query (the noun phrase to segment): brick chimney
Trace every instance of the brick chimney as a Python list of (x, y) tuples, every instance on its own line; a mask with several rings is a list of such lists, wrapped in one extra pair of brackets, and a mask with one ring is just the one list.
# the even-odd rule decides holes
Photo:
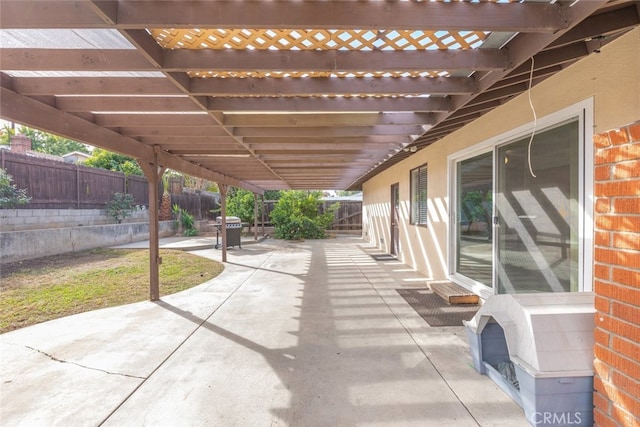
[(17, 135), (12, 136), (10, 142), (12, 152), (20, 154), (26, 154), (27, 151), (31, 151), (31, 139), (25, 135), (19, 134), (15, 134)]

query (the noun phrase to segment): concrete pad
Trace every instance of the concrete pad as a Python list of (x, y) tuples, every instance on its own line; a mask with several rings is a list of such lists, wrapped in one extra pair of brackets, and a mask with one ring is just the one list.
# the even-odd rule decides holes
[[(159, 247), (163, 249), (173, 249), (187, 251), (192, 251), (209, 249), (214, 248), (218, 240), (214, 237), (196, 237), (173, 236), (171, 237), (161, 238), (159, 242)], [(149, 240), (133, 242), (120, 245), (113, 246), (113, 248), (128, 249), (145, 249), (149, 248)], [(261, 242), (265, 240), (267, 236), (260, 236), (257, 240), (252, 236), (241, 236), (241, 245), (253, 244)], [(233, 248), (229, 248), (229, 250), (233, 250)]]
[[(333, 239), (294, 243), (272, 240), (229, 252), (225, 271), (217, 278), (179, 294), (163, 297), (160, 303), (145, 302), (72, 316), (1, 335), (0, 418), (3, 425), (17, 425), (210, 426), (281, 425), (285, 426), (528, 425), (521, 410), (488, 379), (474, 372), (462, 328), (430, 328), (394, 290), (425, 285), (422, 277), (399, 263), (375, 262), (368, 254), (368, 246), (358, 239)], [(220, 250), (208, 249), (193, 253), (219, 260)]]

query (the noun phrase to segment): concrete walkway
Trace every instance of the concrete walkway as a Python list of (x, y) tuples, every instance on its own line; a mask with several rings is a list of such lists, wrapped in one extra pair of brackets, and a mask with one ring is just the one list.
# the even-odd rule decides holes
[[(0, 335), (1, 369), (0, 424), (4, 426), (336, 426), (509, 426), (528, 425), (521, 409), (490, 381), (473, 370), (463, 327), (433, 328), (428, 326), (394, 289), (424, 287), (424, 278), (396, 261), (376, 262), (369, 254), (380, 253), (358, 239), (340, 238), (296, 243), (271, 240), (230, 250), (224, 272), (219, 277), (189, 290), (162, 298), (159, 303), (145, 302), (76, 315)], [(219, 260), (220, 250), (205, 249), (193, 253)]]
[[(159, 244), (160, 248), (167, 249), (174, 249), (186, 251), (192, 251), (215, 248), (216, 245), (222, 246), (222, 239), (210, 236), (182, 237), (184, 236), (173, 236), (160, 239)], [(145, 240), (113, 246), (115, 248), (140, 249), (149, 248), (149, 241)], [(254, 236), (242, 235), (241, 237), (240, 246), (251, 244), (259, 243), (265, 240), (267, 236), (260, 236), (256, 239)], [(235, 246), (230, 249), (239, 247)]]

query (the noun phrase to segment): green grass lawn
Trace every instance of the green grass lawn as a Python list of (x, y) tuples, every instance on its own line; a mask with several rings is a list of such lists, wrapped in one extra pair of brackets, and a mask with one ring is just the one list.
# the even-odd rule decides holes
[[(96, 249), (77, 253), (61, 255), (3, 265), (0, 270), (0, 333), (20, 328), (53, 319), (87, 311), (141, 301), (149, 299), (149, 250)], [(163, 262), (160, 266), (160, 296), (181, 291), (202, 283), (220, 274), (224, 268), (221, 263), (176, 250), (160, 250)]]

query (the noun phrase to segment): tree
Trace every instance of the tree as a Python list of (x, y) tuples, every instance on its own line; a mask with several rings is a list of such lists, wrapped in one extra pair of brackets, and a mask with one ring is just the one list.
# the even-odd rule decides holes
[(95, 148), (91, 157), (84, 162), (84, 165), (97, 168), (121, 172), (128, 175), (144, 176), (143, 172), (138, 163), (133, 158), (101, 149)]
[(118, 192), (119, 193), (115, 193), (112, 200), (106, 203), (106, 209), (109, 214), (113, 217), (117, 224), (121, 223), (123, 219), (130, 215), (134, 210), (134, 200), (131, 194), (122, 193)]
[(264, 200), (279, 200), (281, 196), (281, 191), (279, 190), (266, 190), (263, 196)]
[(7, 173), (5, 169), (0, 169), (0, 209), (8, 209), (13, 208), (19, 205), (27, 204), (31, 199), (27, 194), (25, 189), (19, 189), (12, 183), (13, 177)]
[(171, 196), (169, 192), (169, 173), (165, 172), (162, 177), (163, 189), (159, 214), (159, 220), (170, 220), (172, 215)]
[(280, 198), (271, 213), (271, 220), (275, 227), (275, 236), (289, 240), (308, 238), (316, 239), (325, 237), (325, 230), (330, 226), (334, 219), (334, 213), (339, 207), (339, 203), (335, 203), (328, 208), (325, 213), (320, 214), (319, 209), (321, 202), (322, 193), (318, 191), (312, 191), (308, 192), (295, 190), (282, 191)]
[[(254, 193), (244, 189), (232, 187), (227, 196), (227, 200), (226, 209), (229, 216), (237, 216), (242, 222), (253, 223), (254, 217)], [(258, 215), (262, 214), (260, 205)]]
[(0, 130), (0, 145), (10, 145), (10, 140), (13, 135), (15, 135), (15, 130), (11, 125), (5, 124)]
[(184, 187), (192, 189), (198, 192), (203, 191), (215, 192), (219, 192), (217, 183), (201, 178), (196, 177), (184, 174), (178, 174), (184, 176)]
[[(461, 206), (462, 214), (466, 219), (468, 223), (467, 227), (466, 234), (471, 234), (473, 223), (481, 221), (488, 225), (491, 220), (490, 207), (492, 204), (492, 195), (491, 191), (473, 190), (463, 192)], [(486, 234), (489, 231), (485, 230)]]
[(360, 191), (351, 191), (341, 190), (337, 190), (336, 193), (337, 196), (346, 197), (344, 196), (349, 196), (361, 193)]

